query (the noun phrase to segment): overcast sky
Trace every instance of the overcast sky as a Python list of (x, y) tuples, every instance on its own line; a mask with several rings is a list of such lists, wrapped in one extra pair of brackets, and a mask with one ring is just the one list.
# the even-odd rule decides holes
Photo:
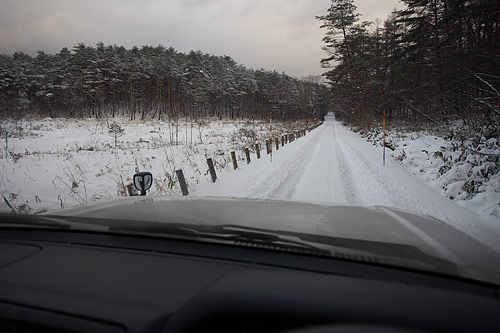
[[(321, 49), (324, 30), (319, 28), (320, 22), (314, 18), (318, 15), (325, 15), (331, 0), (0, 0), (0, 53), (11, 54), (17, 50), (34, 55), (38, 49), (54, 54), (64, 47), (71, 48), (81, 42), (91, 46), (101, 41), (105, 44), (114, 44), (127, 47), (148, 45), (172, 47), (183, 52), (198, 50), (215, 55), (229, 55), (237, 62), (249, 68), (275, 70), (299, 77), (311, 74), (320, 74), (324, 71), (318, 63), (325, 54)], [(362, 20), (374, 21), (377, 17), (383, 21), (394, 8), (403, 8), (397, 0), (355, 0), (359, 12), (363, 15)]]

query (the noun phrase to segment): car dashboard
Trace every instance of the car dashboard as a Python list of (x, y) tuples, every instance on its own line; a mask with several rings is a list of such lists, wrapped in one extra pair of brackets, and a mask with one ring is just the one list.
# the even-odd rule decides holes
[(369, 258), (329, 258), (256, 247), (214, 244), (175, 239), (76, 231), (14, 228), (0, 232), (0, 330), (8, 332), (40, 331), (103, 332), (195, 332), (212, 330), (218, 332), (316, 332), (375, 331), (395, 332), (416, 331), (474, 331), (479, 330), (500, 331), (500, 304), (498, 287), (469, 281), (380, 265)]

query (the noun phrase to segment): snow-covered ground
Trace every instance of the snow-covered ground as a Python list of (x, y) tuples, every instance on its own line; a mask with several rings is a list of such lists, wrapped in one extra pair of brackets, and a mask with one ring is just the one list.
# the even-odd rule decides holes
[[(386, 150), (388, 155), (396, 160), (409, 172), (419, 178), (442, 194), (458, 204), (475, 212), (480, 215), (489, 215), (500, 217), (500, 137), (486, 127), (474, 135), (460, 128), (459, 124), (450, 124), (445, 136), (437, 136), (426, 131), (413, 131), (405, 132), (396, 129), (388, 131), (386, 140), (391, 148)], [(364, 139), (378, 147), (382, 147), (382, 131), (376, 128), (366, 132), (361, 132)]]
[[(262, 158), (258, 160), (252, 148), (251, 163), (247, 164), (242, 148), (246, 146), (253, 148), (256, 141), (263, 143), (268, 134), (269, 124), (262, 122), (226, 122), (216, 121), (193, 125), (182, 123), (178, 133), (178, 146), (172, 137), (173, 129), (165, 122), (120, 122), (125, 134), (118, 139), (118, 147), (114, 148), (114, 138), (109, 135), (106, 122), (95, 120), (60, 120), (26, 121), (22, 124), (2, 123), (2, 129), (9, 132), (9, 139), (0, 146), (0, 162), (2, 166), (0, 177), (0, 191), (2, 196), (19, 211), (35, 212), (44, 209), (54, 209), (90, 203), (127, 195), (126, 186), (131, 183), (131, 176), (138, 171), (152, 171), (155, 181), (149, 194), (179, 195), (180, 191), (175, 176), (175, 170), (183, 168), (191, 195), (263, 198), (359, 205), (383, 205), (425, 214), (441, 219), (469, 234), (500, 252), (500, 218), (487, 214), (482, 215), (460, 206), (443, 195), (440, 188), (422, 173), (417, 179), (410, 164), (402, 166), (396, 150), (392, 159), (388, 154), (386, 165), (382, 166), (382, 148), (371, 144), (331, 117), (327, 117), (325, 123), (305, 136), (273, 152), (272, 162), (263, 145)], [(290, 132), (306, 124), (274, 124), (275, 135)], [(208, 157), (214, 158), (218, 176), (216, 184), (211, 182), (206, 163)], [(237, 150), (239, 168), (233, 172), (230, 157), (230, 150)], [(407, 142), (406, 151), (411, 157), (405, 164), (422, 152), (411, 152), (411, 142)], [(424, 138), (420, 145), (441, 145), (428, 139)], [(0, 210), (10, 210), (2, 199)]]
[[(182, 169), (191, 192), (199, 183), (207, 182), (210, 178), (205, 158), (213, 158), (217, 172), (230, 171), (232, 167), (230, 152), (235, 149), (241, 165), (245, 156), (241, 148), (248, 146), (254, 155), (255, 142), (263, 143), (269, 132), (269, 124), (265, 122), (239, 121), (204, 121), (195, 123), (181, 122), (178, 129), (165, 121), (142, 121), (116, 120), (124, 130), (123, 135), (117, 138), (117, 148), (113, 136), (108, 133), (109, 121), (92, 119), (73, 120), (65, 119), (45, 119), (37, 120), (4, 121), (0, 123), (0, 166), (0, 197), (0, 211), (11, 211), (4, 199), (19, 212), (35, 213), (42, 210), (64, 208), (82, 204), (88, 204), (127, 195), (126, 185), (131, 184), (133, 174), (139, 171), (152, 171), (155, 181), (148, 194), (181, 195), (175, 174), (175, 170)], [(274, 124), (275, 133), (293, 132), (307, 124), (286, 122)]]
[(479, 215), (458, 205), (410, 174), (395, 160), (388, 158), (385, 168), (382, 164), (382, 149), (368, 143), (335, 120), (327, 120), (322, 126), (292, 144), (288, 145), (276, 152), (271, 163), (268, 157), (256, 162), (250, 167), (246, 167), (226, 175), (214, 184), (200, 184), (194, 194), (201, 196), (223, 196), (264, 198), (359, 205), (383, 205), (412, 211), (442, 219), (500, 251), (500, 219), (493, 216)]

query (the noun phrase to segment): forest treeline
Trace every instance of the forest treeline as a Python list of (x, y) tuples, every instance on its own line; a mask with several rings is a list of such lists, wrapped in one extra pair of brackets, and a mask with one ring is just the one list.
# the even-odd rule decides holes
[(331, 97), (338, 117), (359, 125), (368, 126), (375, 120), (381, 120), (384, 110), (389, 119), (414, 124), (439, 123), (459, 119), (469, 125), (500, 124), (500, 0), (402, 0), (406, 8), (392, 13), (384, 22), (362, 22), (353, 0), (332, 0), (326, 15), (317, 17), (326, 31), (324, 38), (326, 56), (322, 61), (323, 66), (330, 69), (325, 74), (330, 84)]
[(20, 117), (28, 115), (75, 117), (115, 117), (173, 119), (181, 117), (195, 119), (207, 117), (257, 119), (267, 118), (271, 110), (275, 119), (291, 119), (320, 117), (328, 111), (335, 111), (338, 118), (367, 127), (381, 119), (384, 112), (393, 123), (400, 121), (413, 124), (440, 123), (459, 119), (470, 125), (499, 124), (500, 114), (500, 0), (402, 0), (406, 7), (390, 14), (384, 22), (362, 22), (353, 0), (332, 0), (326, 15), (317, 17), (326, 31), (324, 38), (326, 57), (320, 61), (327, 70), (325, 76), (328, 87), (315, 75), (301, 80), (274, 71), (247, 69), (228, 56), (213, 56), (197, 51), (182, 53), (172, 48), (146, 46), (127, 49), (121, 46), (98, 44), (92, 47), (81, 43), (71, 49), (65, 48), (53, 55), (40, 51), (35, 57), (19, 52), (9, 55), (0, 55), (0, 117)]
[(319, 118), (325, 111), (327, 90), (320, 77), (310, 76), (300, 80), (275, 71), (249, 69), (237, 63), (230, 56), (214, 56), (197, 51), (186, 53), (179, 52), (172, 48), (146, 46), (127, 49), (121, 46), (98, 44), (94, 47), (81, 43), (71, 49), (65, 48), (53, 55), (39, 51), (35, 57), (19, 52), (9, 55), (0, 55), (0, 117), (22, 117), (28, 115), (55, 117), (111, 117), (120, 116), (132, 119), (174, 119), (185, 118), (195, 120), (210, 117), (237, 119), (267, 119), (271, 110), (275, 119)]

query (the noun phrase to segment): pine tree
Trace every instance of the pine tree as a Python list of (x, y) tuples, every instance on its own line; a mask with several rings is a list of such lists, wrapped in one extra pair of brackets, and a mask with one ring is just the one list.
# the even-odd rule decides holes
[[(359, 69), (355, 66), (357, 54), (361, 54), (360, 49), (356, 50), (357, 43), (366, 33), (367, 22), (359, 23), (359, 15), (356, 11), (356, 7), (353, 0), (332, 0), (327, 15), (315, 17), (324, 23), (320, 26), (327, 29), (323, 41), (326, 44), (323, 49), (330, 55), (326, 58), (322, 59), (321, 62), (324, 67), (329, 67), (331, 61), (340, 61), (343, 65), (347, 65), (347, 71), (344, 75), (347, 81), (355, 88), (359, 101), (359, 114), (358, 118), (364, 127), (368, 127), (368, 117), (364, 98), (361, 86), (362, 84), (360, 76)], [(325, 75), (332, 81), (337, 73), (332, 71)]]
[(124, 130), (120, 125), (115, 122), (114, 122), (110, 125), (109, 126), (108, 132), (113, 138), (114, 136), (115, 150), (117, 147), (117, 139), (125, 134), (124, 131)]

